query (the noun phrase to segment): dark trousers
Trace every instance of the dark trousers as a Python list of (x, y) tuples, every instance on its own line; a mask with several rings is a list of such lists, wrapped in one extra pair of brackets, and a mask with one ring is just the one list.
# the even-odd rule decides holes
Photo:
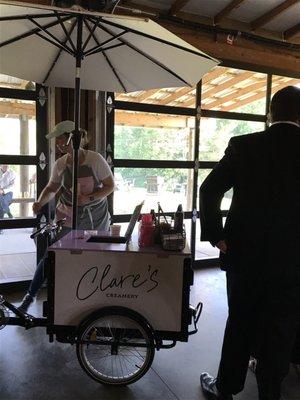
[[(36, 269), (35, 273), (28, 289), (28, 295), (29, 293), (32, 297), (36, 297), (37, 294), (41, 288), (43, 284), (46, 279), (44, 268), (45, 264), (45, 259), (47, 256), (48, 251), (46, 250), (45, 254), (44, 255), (39, 262)], [(72, 229), (68, 228), (63, 227), (61, 231), (54, 237), (50, 239), (50, 243), (48, 244), (52, 244), (63, 237), (64, 236)]]
[(256, 372), (259, 394), (259, 398), (263, 400), (278, 400), (280, 396), (281, 383), (288, 371), (292, 349), (299, 323), (300, 293), (299, 282), (286, 279), (263, 279), (259, 277), (227, 272), (227, 286), (229, 313), (225, 330), (221, 357), (217, 379), (217, 386), (222, 393), (236, 394), (243, 390), (248, 368), (249, 357), (253, 354), (253, 349), (256, 349), (258, 362)]
[(10, 213), (10, 209), (9, 206), (12, 200), (13, 194), (12, 192), (7, 192), (9, 193), (1, 194), (0, 197), (0, 219), (3, 219), (4, 215)]

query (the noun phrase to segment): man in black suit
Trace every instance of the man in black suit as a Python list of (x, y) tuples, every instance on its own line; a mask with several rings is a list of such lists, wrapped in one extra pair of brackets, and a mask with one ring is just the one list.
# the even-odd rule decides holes
[[(225, 330), (221, 359), (217, 379), (206, 373), (201, 374), (200, 381), (204, 393), (215, 399), (232, 399), (232, 394), (236, 394), (243, 390), (250, 356), (254, 348), (258, 360), (256, 374), (260, 400), (279, 400), (282, 380), (288, 372), (291, 353), (299, 323), (300, 305), (300, 258), (299, 253), (300, 229), (300, 88), (289, 86), (277, 92), (273, 97), (270, 108), (271, 126), (262, 132), (235, 137), (230, 140), (224, 156), (200, 187), (200, 205), (201, 239), (210, 242), (220, 249), (221, 268), (226, 271), (229, 314)], [(223, 228), (220, 207), (223, 194), (233, 187), (232, 203)]]

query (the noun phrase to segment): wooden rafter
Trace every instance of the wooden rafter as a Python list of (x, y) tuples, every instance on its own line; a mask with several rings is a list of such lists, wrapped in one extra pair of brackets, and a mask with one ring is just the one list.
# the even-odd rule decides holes
[(285, 1), (256, 19), (251, 24), (251, 26), (253, 31), (267, 24), (268, 23), (280, 14), (286, 10), (293, 5), (299, 2), (299, 0), (285, 0)]
[(192, 117), (177, 116), (171, 115), (159, 115), (140, 112), (136, 113), (132, 113), (124, 111), (118, 111), (115, 115), (115, 123), (118, 125), (146, 127), (166, 128), (179, 129), (183, 129), (187, 127), (194, 127), (194, 118)]
[(139, 103), (143, 102), (143, 101), (152, 96), (156, 93), (159, 92), (159, 89), (153, 89), (151, 90), (145, 91), (135, 98), (134, 97), (134, 102), (138, 102)]
[(298, 33), (300, 32), (300, 23), (299, 23), (295, 25), (283, 32), (283, 36), (284, 40), (288, 40), (294, 36)]
[[(183, 88), (179, 90), (162, 99), (159, 103), (159, 104), (164, 105), (168, 105), (175, 101), (191, 92), (194, 89), (188, 88)], [(217, 68), (205, 75), (202, 80), (202, 85), (206, 84), (222, 75), (227, 72), (227, 68)], [(190, 105), (194, 105), (195, 103), (195, 98), (194, 98), (190, 100)]]
[(223, 97), (221, 97), (210, 103), (205, 105), (205, 109), (211, 109), (222, 106), (222, 104), (223, 104), (230, 101), (231, 100), (236, 100), (239, 102), (241, 101), (236, 99), (240, 97), (252, 92), (253, 91), (257, 92), (256, 91), (266, 87), (266, 81), (262, 81), (264, 82), (259, 82), (253, 83), (243, 88), (238, 89), (238, 88), (233, 92)]
[(14, 102), (0, 101), (0, 115), (11, 116), (13, 116), (26, 115), (30, 117), (34, 117), (35, 115), (35, 106), (34, 104), (22, 103)]
[(172, 5), (169, 12), (170, 12), (171, 15), (175, 15), (191, 0), (175, 0)]
[(186, 95), (192, 91), (193, 89), (189, 87), (190, 88), (183, 88), (175, 92), (171, 93), (167, 96), (166, 97), (161, 99), (159, 103), (161, 105), (168, 105), (173, 102)]
[(216, 84), (214, 87), (203, 93), (203, 95), (205, 98), (213, 96), (218, 93), (222, 92), (222, 91), (235, 86), (235, 85), (240, 83), (245, 80), (249, 79), (253, 77), (253, 72), (248, 71), (232, 76), (229, 77), (231, 78), (227, 80), (223, 83), (221, 84)]
[[(222, 111), (231, 111), (242, 106), (252, 103), (262, 98), (266, 95), (265, 91), (261, 91), (263, 92), (256, 93), (242, 100), (239, 100), (233, 104), (231, 104), (227, 106), (222, 107)], [(287, 86), (292, 85), (299, 83), (299, 80), (295, 79), (292, 79), (287, 82), (281, 83), (276, 82), (276, 86), (272, 86), (272, 94), (283, 88)], [(277, 79), (280, 80), (280, 78)]]
[(218, 67), (213, 70), (205, 75), (202, 80), (202, 85), (207, 84), (224, 74), (228, 73), (228, 68), (222, 67), (223, 68)]
[[(225, 83), (215, 85), (214, 87), (203, 93), (202, 98), (208, 98), (231, 87), (243, 81), (252, 77), (253, 76), (253, 72), (247, 72), (249, 71), (242, 73), (234, 76), (224, 82)], [(181, 105), (184, 107), (188, 107), (192, 105), (194, 101), (190, 100)]]
[(239, 6), (244, 0), (232, 0), (227, 6), (222, 9), (219, 13), (214, 16), (213, 20), (215, 25), (221, 22), (221, 20), (229, 14), (230, 14), (231, 11)]

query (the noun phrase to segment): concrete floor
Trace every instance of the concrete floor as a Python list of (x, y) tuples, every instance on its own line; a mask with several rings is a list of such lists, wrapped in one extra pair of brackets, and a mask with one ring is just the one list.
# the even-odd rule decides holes
[[(206, 370), (215, 375), (217, 370), (226, 315), (225, 278), (224, 273), (212, 268), (195, 272), (195, 281), (191, 295), (191, 303), (196, 304), (200, 299), (204, 304), (204, 309), (199, 322), (199, 332), (191, 337), (188, 343), (178, 343), (173, 349), (156, 352), (152, 367), (141, 380), (127, 387), (121, 388), (105, 387), (93, 381), (83, 372), (78, 364), (74, 347), (56, 342), (50, 344), (43, 328), (36, 328), (26, 331), (22, 328), (9, 326), (0, 332), (0, 400), (115, 400), (174, 400), (204, 400), (199, 384), (199, 373)], [(290, 375), (285, 379), (283, 387), (283, 400), (300, 400), (300, 369), (291, 364)], [(238, 400), (253, 400), (258, 399), (254, 375), (249, 371), (245, 388), (243, 392), (234, 398)], [(45, 293), (41, 293), (40, 297), (31, 310), (34, 315), (41, 316), (41, 306)], [(24, 293), (15, 293), (10, 296), (11, 300), (17, 303)]]

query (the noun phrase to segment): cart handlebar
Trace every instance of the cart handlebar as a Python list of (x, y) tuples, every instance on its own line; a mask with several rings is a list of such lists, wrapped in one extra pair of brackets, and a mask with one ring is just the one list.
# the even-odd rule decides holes
[(63, 226), (66, 221), (66, 217), (62, 219), (55, 222), (51, 222), (47, 224), (40, 228), (30, 235), (30, 238), (33, 239), (40, 235), (47, 234), (48, 234), (57, 230), (57, 231)]

